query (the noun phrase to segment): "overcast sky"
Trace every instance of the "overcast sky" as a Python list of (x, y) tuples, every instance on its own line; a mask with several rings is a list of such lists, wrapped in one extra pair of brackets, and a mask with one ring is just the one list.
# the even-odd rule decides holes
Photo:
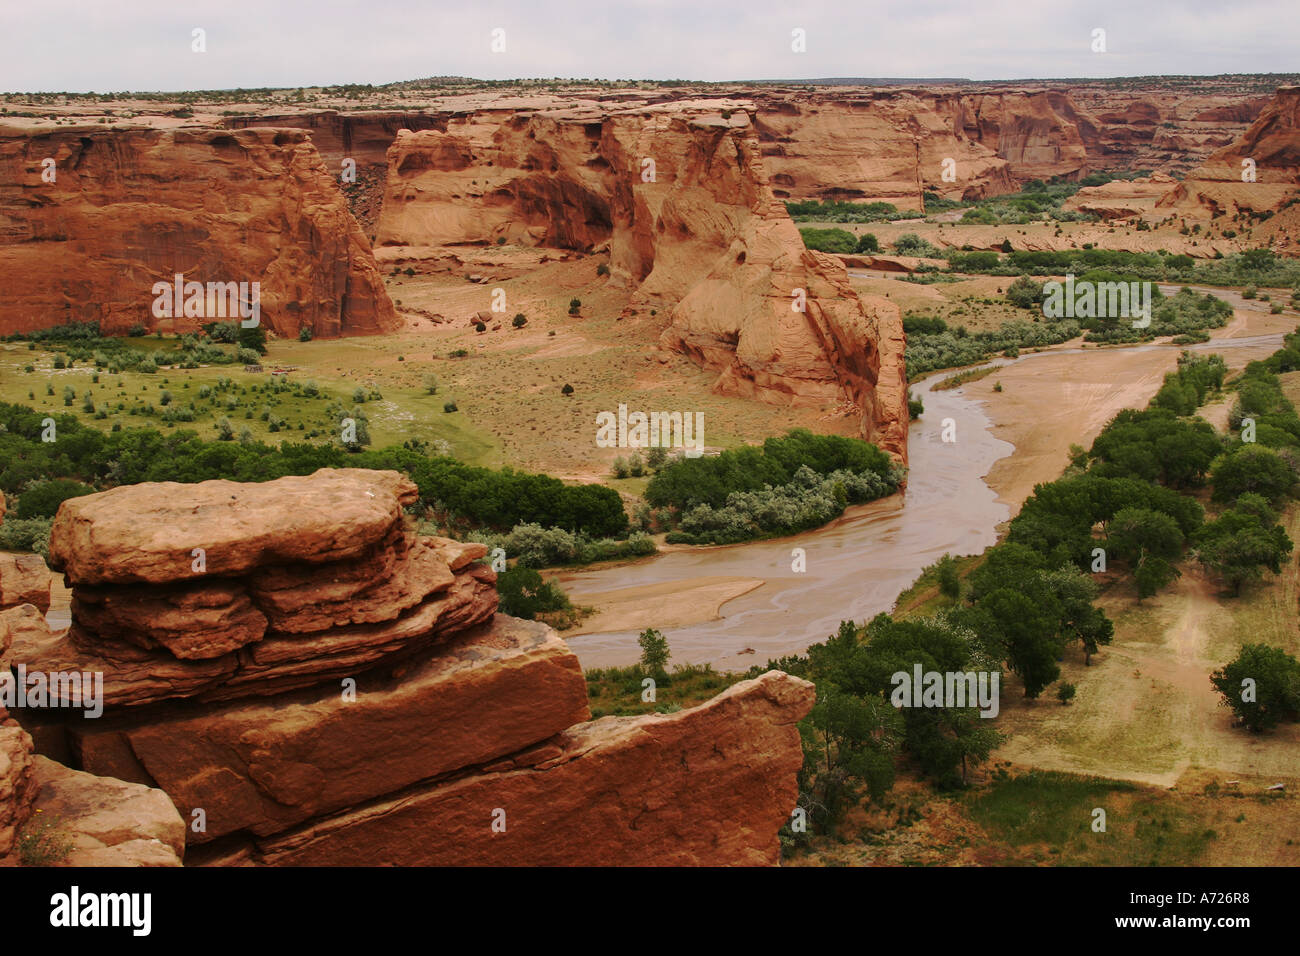
[[(895, 0), (885, 3), (868, 0), (515, 0), (219, 0), (63, 0), (56, 4), (2, 0), (5, 41), (0, 63), (0, 91), (64, 91), (177, 90), (386, 82), (436, 75), (461, 75), (489, 79), (543, 77), (725, 80), (839, 77), (953, 77), (1001, 79), (1300, 71), (1300, 0)], [(206, 53), (191, 52), (193, 29), (206, 32)], [(806, 53), (791, 50), (794, 29), (806, 30)], [(505, 30), (505, 52), (492, 52), (492, 30)], [(1105, 29), (1105, 53), (1092, 52), (1095, 29)]]

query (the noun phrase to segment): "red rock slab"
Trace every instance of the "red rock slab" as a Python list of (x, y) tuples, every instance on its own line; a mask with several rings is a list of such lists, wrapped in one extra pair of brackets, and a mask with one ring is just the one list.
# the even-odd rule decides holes
[(0, 553), (0, 610), (27, 604), (35, 605), (43, 613), (48, 611), (51, 602), (50, 591), (52, 576), (43, 559), (37, 554)]
[[(778, 830), (788, 819), (797, 799), (796, 774), (804, 759), (796, 724), (814, 704), (814, 685), (780, 672), (770, 672), (740, 683), (700, 706), (672, 714), (604, 719), (575, 726), (560, 737), (561, 755), (528, 769), (473, 773), (458, 779), (410, 789), (392, 797), (330, 817), (260, 843), (260, 860), (269, 865), (767, 865), (779, 861)], [(504, 832), (494, 830), (493, 824), (504, 812)]]
[(531, 749), (533, 762), (553, 755), (536, 744), (589, 717), (585, 680), (577, 658), (549, 627), (500, 615), (490, 624), (456, 636), (428, 657), (382, 675), (358, 678), (354, 701), (345, 700), (337, 687), (277, 697), (272, 701), (221, 706), (197, 715), (190, 711), (113, 726), (84, 721), (73, 733), (85, 770), (101, 775), (129, 776), (139, 762), (187, 818), (196, 807), (205, 809), (207, 833), (190, 834), (191, 842), (204, 842), (242, 829), (269, 835), (312, 817), (390, 794), (420, 781)]
[(146, 649), (163, 647), (180, 659), (199, 660), (215, 658), (262, 639), (267, 629), (267, 617), (252, 604), (247, 588), (237, 581), (218, 579), (187, 585), (128, 585), (108, 588), (83, 586), (74, 589), (70, 611), (79, 628), (101, 640), (130, 643)]
[[(398, 472), (355, 469), (321, 469), (309, 476), (289, 476), (262, 483), (213, 480), (190, 484), (167, 482), (122, 486), (62, 503), (51, 529), (50, 564), (65, 573), (69, 585), (192, 582), (203, 575), (238, 576), (263, 565), (302, 562), (319, 564), (359, 557), (400, 523), (403, 505), (413, 503), (419, 495), (415, 484)], [(205, 570), (195, 571), (195, 549), (202, 549)]]

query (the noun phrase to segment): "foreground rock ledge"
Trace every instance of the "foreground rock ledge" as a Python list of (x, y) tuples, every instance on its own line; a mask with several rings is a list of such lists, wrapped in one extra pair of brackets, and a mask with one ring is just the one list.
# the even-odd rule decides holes
[[(769, 865), (779, 861), (779, 830), (795, 806), (802, 751), (796, 724), (814, 705), (814, 685), (781, 672), (774, 671), (738, 684), (702, 705), (670, 715), (602, 719), (573, 727), (560, 736), (560, 753), (552, 759), (525, 769), (474, 773), (453, 781), (413, 789), (363, 808), (328, 818), (261, 844), (253, 859), (271, 865)], [(493, 831), (498, 811), (504, 811), (504, 832)]]
[[(191, 842), (204, 842), (243, 829), (267, 835), (312, 817), (390, 794), (414, 783), (522, 751), (590, 717), (584, 678), (576, 658), (550, 627), (502, 616), (494, 623), (454, 637), (424, 661), (359, 680), (355, 700), (345, 700), (336, 686), (256, 702), (221, 706), (197, 715), (189, 711), (116, 722), (84, 721), (71, 731), (83, 767), (91, 772), (161, 787), (185, 814), (204, 808), (207, 831), (191, 834)], [(543, 747), (532, 757), (554, 756)]]

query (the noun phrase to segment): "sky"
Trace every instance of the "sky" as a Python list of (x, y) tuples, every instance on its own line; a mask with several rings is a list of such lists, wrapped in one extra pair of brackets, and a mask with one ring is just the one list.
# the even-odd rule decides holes
[[(840, 0), (536, 0), (225, 0), (62, 0), (58, 5), (1, 0), (5, 52), (0, 59), (0, 92), (168, 91), (390, 82), (444, 74), (496, 80), (529, 77), (725, 80), (861, 77), (1009, 79), (1239, 73), (1300, 72), (1300, 0), (906, 0), (847, 2)], [(193, 51), (195, 29), (203, 30), (205, 53)], [(494, 30), (504, 31), (504, 51), (492, 50)], [(804, 52), (795, 52), (795, 30), (804, 30)], [(1095, 50), (1098, 29), (1104, 31), (1104, 52)]]

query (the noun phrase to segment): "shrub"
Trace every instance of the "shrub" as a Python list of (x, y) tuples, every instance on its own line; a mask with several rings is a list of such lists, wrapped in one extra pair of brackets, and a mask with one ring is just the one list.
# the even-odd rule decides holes
[(512, 326), (517, 329), (523, 327), (527, 322), (527, 318), (521, 313), (515, 315), (512, 321)]
[(444, 413), (453, 413), (458, 411), (458, 406), (454, 400), (444, 403)]
[(570, 610), (572, 606), (568, 598), (558, 586), (544, 580), (536, 570), (524, 567), (514, 567), (498, 575), (497, 585), (500, 612), (516, 617), (531, 620), (544, 613)]
[(577, 315), (582, 305), (581, 301), (576, 297), (571, 299), (568, 311), (570, 315)]
[(1037, 309), (1042, 306), (1043, 298), (1043, 285), (1034, 281), (1027, 275), (1020, 275), (1007, 289), (1006, 298), (1010, 304), (1018, 308), (1027, 309)]
[(81, 482), (70, 479), (57, 478), (40, 482), (33, 485), (19, 496), (16, 507), (16, 516), (20, 519), (43, 518), (52, 518), (57, 512), (59, 505), (65, 500), (94, 493), (94, 488)]
[(313, 334), (311, 327), (305, 325), (300, 328), (298, 336), (300, 342), (308, 342), (312, 340)]

